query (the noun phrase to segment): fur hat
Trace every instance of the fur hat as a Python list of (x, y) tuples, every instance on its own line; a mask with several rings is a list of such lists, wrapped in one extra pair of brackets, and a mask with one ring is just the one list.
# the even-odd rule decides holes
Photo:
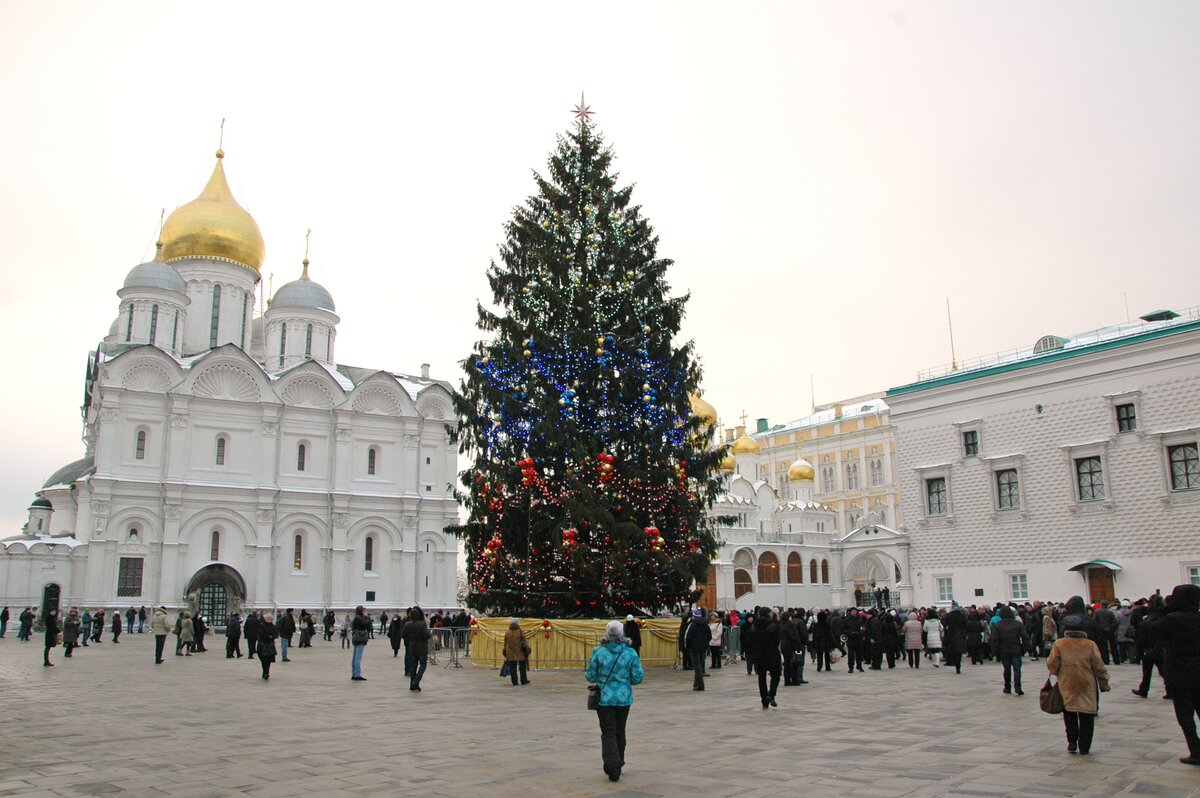
[(703, 609), (697, 608), (692, 611), (692, 617), (697, 618), (703, 618), (704, 616)]

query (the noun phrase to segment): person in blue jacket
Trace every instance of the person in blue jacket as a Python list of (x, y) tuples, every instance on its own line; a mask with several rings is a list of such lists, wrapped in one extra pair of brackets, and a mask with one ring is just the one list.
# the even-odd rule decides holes
[(585, 672), (587, 682), (600, 685), (600, 705), (597, 713), (601, 732), (603, 768), (611, 781), (618, 781), (625, 762), (626, 726), (633, 699), (633, 686), (642, 683), (644, 675), (638, 652), (630, 646), (630, 640), (625, 637), (623, 624), (619, 621), (612, 621), (607, 625), (605, 633), (592, 653)]

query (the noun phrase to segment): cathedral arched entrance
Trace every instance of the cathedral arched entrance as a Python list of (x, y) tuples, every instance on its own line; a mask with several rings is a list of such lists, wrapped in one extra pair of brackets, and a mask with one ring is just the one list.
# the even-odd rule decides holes
[(902, 579), (899, 563), (889, 556), (877, 551), (868, 551), (861, 553), (854, 558), (846, 570), (844, 582), (846, 589), (855, 597), (854, 606), (872, 606), (878, 603), (873, 593), (877, 589), (886, 592), (889, 605), (895, 605), (899, 600), (899, 591), (898, 586)]
[(193, 611), (204, 617), (209, 626), (224, 627), (231, 612), (240, 612), (242, 605), (246, 598), (246, 587), (244, 579), (236, 569), (224, 564), (216, 563), (205, 566), (197, 571), (190, 580), (185, 595)]

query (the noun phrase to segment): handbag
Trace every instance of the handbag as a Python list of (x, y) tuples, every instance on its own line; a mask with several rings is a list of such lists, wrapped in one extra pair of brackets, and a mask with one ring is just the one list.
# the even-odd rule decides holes
[(502, 678), (508, 676), (509, 670), (509, 662), (505, 661), (502, 666), (498, 675)]
[(1049, 677), (1041, 689), (1039, 695), (1039, 701), (1041, 710), (1049, 714), (1062, 714), (1065, 708), (1060, 688), (1058, 683), (1052, 683)]
[[(602, 686), (600, 685), (592, 684), (588, 686), (587, 705), (587, 709), (591, 711), (598, 711), (600, 707), (600, 701)], [(603, 686), (606, 686), (608, 682), (611, 678), (616, 666), (623, 656), (623, 650), (614, 661), (606, 678)]]
[(366, 645), (369, 638), (369, 634), (368, 630), (358, 629), (352, 629), (351, 634), (351, 643), (356, 646), (361, 645)]

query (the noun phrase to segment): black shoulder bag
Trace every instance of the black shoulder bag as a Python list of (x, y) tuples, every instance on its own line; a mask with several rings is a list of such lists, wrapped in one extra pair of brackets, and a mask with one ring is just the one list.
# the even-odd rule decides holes
[(588, 685), (587, 709), (591, 711), (597, 711), (600, 707), (600, 702), (602, 687), (607, 685), (607, 683), (611, 678), (616, 666), (624, 655), (623, 650), (614, 661), (609, 673), (605, 680), (603, 685), (592, 684)]

